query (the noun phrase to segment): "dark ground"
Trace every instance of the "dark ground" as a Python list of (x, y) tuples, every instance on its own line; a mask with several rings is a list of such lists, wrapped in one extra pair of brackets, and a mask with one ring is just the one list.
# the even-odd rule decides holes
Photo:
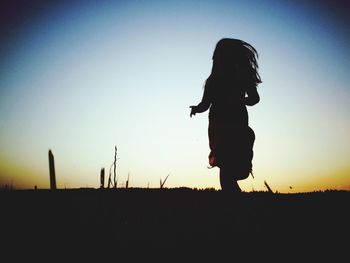
[(46, 190), (22, 190), (0, 191), (1, 258), (8, 258), (16, 260), (21, 258), (72, 259), (113, 259), (118, 262), (125, 257), (129, 259), (140, 258), (147, 262), (154, 261), (157, 257), (165, 260), (180, 258), (219, 258), (224, 255), (232, 259), (227, 262), (238, 262), (238, 257), (248, 262), (257, 260), (265, 262), (272, 260), (284, 261), (313, 262), (319, 259), (328, 259), (335, 263), (349, 256), (350, 218), (349, 207), (350, 191), (332, 191), (296, 194), (271, 194), (267, 192), (243, 193), (239, 196), (230, 196), (219, 191), (180, 189), (78, 189), (50, 191)]

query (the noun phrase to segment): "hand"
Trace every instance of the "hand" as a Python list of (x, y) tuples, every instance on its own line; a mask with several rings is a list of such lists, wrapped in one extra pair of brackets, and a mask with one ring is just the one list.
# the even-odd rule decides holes
[(197, 112), (197, 106), (190, 106), (191, 110), (190, 116), (191, 118), (193, 114), (193, 117)]

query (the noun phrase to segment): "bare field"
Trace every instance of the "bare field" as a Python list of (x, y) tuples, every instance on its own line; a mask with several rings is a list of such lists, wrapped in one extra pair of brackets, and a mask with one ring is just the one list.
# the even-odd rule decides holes
[(232, 259), (238, 257), (252, 259), (284, 258), (297, 260), (303, 258), (312, 260), (329, 257), (332, 261), (347, 254), (348, 240), (350, 232), (350, 215), (349, 211), (350, 191), (331, 191), (295, 194), (273, 194), (266, 192), (243, 193), (239, 195), (228, 195), (220, 191), (196, 190), (186, 188), (164, 189), (130, 189), (75, 189), (51, 191), (47, 190), (16, 190), (0, 192), (2, 256), (11, 258), (48, 255), (51, 259), (77, 256), (78, 259), (111, 257), (114, 259), (143, 257), (145, 260), (160, 256), (170, 259), (185, 255), (191, 255), (196, 258), (211, 256), (219, 257), (225, 254), (231, 255)]

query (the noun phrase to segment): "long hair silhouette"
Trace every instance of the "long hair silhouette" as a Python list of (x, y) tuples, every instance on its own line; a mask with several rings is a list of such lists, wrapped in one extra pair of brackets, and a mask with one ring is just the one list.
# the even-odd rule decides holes
[(240, 77), (242, 81), (246, 81), (246, 85), (257, 85), (262, 82), (260, 76), (258, 72), (258, 65), (257, 61), (258, 57), (258, 53), (254, 47), (248, 43), (244, 41), (237, 39), (224, 38), (217, 43), (212, 57), (213, 61), (212, 71), (208, 79), (224, 77), (231, 77), (233, 76)]

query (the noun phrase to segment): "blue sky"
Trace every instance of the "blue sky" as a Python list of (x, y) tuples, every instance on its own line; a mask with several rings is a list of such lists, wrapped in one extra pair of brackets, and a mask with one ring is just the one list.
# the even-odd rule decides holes
[(11, 183), (21, 188), (49, 187), (47, 151), (52, 148), (56, 161), (57, 183), (59, 187), (98, 186), (100, 168), (105, 167), (108, 171), (113, 159), (114, 144), (118, 146), (118, 177), (121, 186), (130, 172), (130, 187), (159, 187), (159, 179), (170, 175), (167, 182), (169, 187), (183, 186), (194, 187), (219, 187), (218, 169), (207, 169), (207, 158), (209, 151), (207, 135), (207, 112), (189, 119), (189, 106), (200, 102), (204, 82), (211, 70), (211, 56), (216, 43), (222, 36), (246, 40), (258, 50), (260, 71), (263, 83), (258, 87), (262, 102), (249, 109), (250, 125), (256, 133), (253, 165), (255, 176), (239, 183), (244, 190), (264, 190), (264, 179), (277, 191), (308, 191), (331, 188), (340, 189), (350, 187), (349, 170), (350, 144), (348, 138), (350, 127), (348, 115), (350, 106), (349, 76), (349, 30), (346, 26), (347, 19), (342, 13), (343, 8), (327, 2), (289, 1), (77, 1), (51, 5), (39, 2), (31, 9), (13, 5), (5, 27), (0, 52), (3, 58), (0, 67), (0, 184)]

